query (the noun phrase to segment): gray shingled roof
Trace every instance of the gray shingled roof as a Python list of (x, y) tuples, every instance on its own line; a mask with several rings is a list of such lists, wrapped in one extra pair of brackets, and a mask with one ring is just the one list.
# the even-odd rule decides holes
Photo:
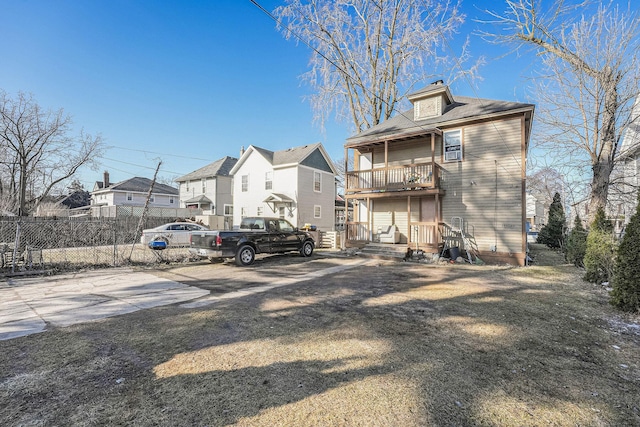
[(229, 176), (230, 171), (236, 163), (238, 159), (227, 156), (217, 160), (212, 163), (176, 179), (175, 182), (181, 182), (217, 176)]
[(287, 164), (298, 163), (302, 162), (306, 157), (319, 147), (320, 143), (316, 143), (303, 146), (277, 151), (273, 153), (273, 159), (272, 163), (274, 166), (279, 165)]
[[(152, 182), (152, 180), (144, 177), (134, 177), (109, 186), (108, 189), (120, 191), (137, 192), (148, 192)], [(156, 182), (154, 186), (153, 193), (155, 194), (178, 195), (178, 189), (167, 185), (158, 183)]]
[(534, 109), (534, 104), (484, 99), (459, 96), (454, 96), (454, 102), (446, 107), (441, 116), (418, 121), (414, 121), (414, 108), (395, 116), (373, 127), (347, 139), (346, 146), (358, 145), (369, 140), (422, 131), (428, 131), (454, 124), (464, 119), (473, 119), (513, 112), (524, 109)]
[(273, 166), (288, 164), (299, 163), (320, 146), (320, 143), (306, 145), (273, 152), (259, 147), (253, 146), (252, 147), (269, 161)]

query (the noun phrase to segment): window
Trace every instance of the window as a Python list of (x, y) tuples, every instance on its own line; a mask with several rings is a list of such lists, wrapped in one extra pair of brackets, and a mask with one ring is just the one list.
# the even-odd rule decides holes
[(155, 196), (152, 194), (149, 199), (150, 203), (154, 203), (155, 201)]
[(206, 193), (206, 179), (204, 178), (202, 178), (201, 181), (202, 192), (203, 194)]
[(272, 188), (272, 172), (270, 171), (265, 173), (265, 190), (271, 190)]
[(285, 216), (285, 207), (282, 206), (278, 208), (279, 214), (279, 218), (284, 218)]
[(127, 201), (132, 201), (132, 193), (127, 193), (126, 196)]
[(233, 214), (233, 205), (225, 204), (224, 207), (224, 216), (232, 216)]
[(242, 192), (246, 192), (248, 191), (249, 181), (249, 175), (242, 175), (241, 180), (242, 178), (242, 186), (241, 190)]
[(321, 192), (321, 173), (319, 172), (314, 172), (314, 191), (317, 192)]
[(190, 181), (186, 181), (185, 187), (186, 185), (186, 190), (188, 193), (189, 189)]
[(444, 150), (444, 162), (457, 161), (462, 161), (462, 152), (461, 133), (460, 129), (455, 131), (444, 132), (443, 136), (444, 140), (443, 146)]
[(241, 210), (241, 218), (243, 218), (247, 217), (247, 209), (246, 207), (242, 207)]
[(174, 204), (174, 197), (170, 197), (169, 199), (169, 203), (172, 204)]
[(257, 207), (257, 216), (263, 216), (263, 208), (264, 207), (261, 206)]
[(321, 218), (321, 206), (319, 205), (314, 205), (314, 218), (319, 219), (317, 218)]

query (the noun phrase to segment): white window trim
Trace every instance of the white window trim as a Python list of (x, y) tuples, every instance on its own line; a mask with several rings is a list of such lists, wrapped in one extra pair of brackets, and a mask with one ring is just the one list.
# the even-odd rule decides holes
[(224, 204), (223, 210), (224, 216), (233, 216), (233, 205), (231, 204)]
[[(464, 159), (463, 152), (462, 129), (456, 129), (443, 132), (443, 158), (444, 162), (459, 162)], [(452, 146), (455, 147), (456, 145), (460, 146), (458, 150), (451, 150), (447, 152), (447, 135), (451, 135), (453, 134), (457, 134), (460, 143)], [(455, 158), (451, 158), (451, 154), (456, 154)], [(449, 153), (449, 158), (447, 156)]]
[(265, 190), (272, 190), (273, 186), (273, 173), (272, 171), (268, 171), (266, 172), (265, 173)]
[[(241, 178), (241, 192), (248, 192), (249, 190), (249, 176), (248, 174), (246, 175), (242, 175)], [(245, 177), (246, 179), (246, 183), (245, 182)], [(246, 185), (245, 187), (245, 183)]]
[(321, 209), (321, 205), (314, 205), (314, 219), (320, 219), (322, 216)]
[(133, 199), (133, 194), (129, 192), (130, 193), (126, 193), (126, 200), (128, 201), (132, 201)]
[[(314, 192), (322, 192), (322, 175), (320, 172), (314, 171), (313, 184), (313, 188)], [(318, 183), (318, 185), (319, 189), (316, 189), (316, 183)], [(317, 181), (316, 178), (316, 177), (318, 177)]]

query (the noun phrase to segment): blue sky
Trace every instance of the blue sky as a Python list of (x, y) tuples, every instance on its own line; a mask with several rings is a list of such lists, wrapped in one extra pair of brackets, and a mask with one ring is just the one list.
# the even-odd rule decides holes
[[(347, 124), (329, 122), (324, 133), (314, 125), (310, 105), (303, 100), (309, 89), (301, 84), (299, 76), (306, 71), (311, 52), (305, 45), (286, 40), (275, 30), (275, 23), (248, 0), (211, 1), (37, 0), (0, 0), (3, 27), (0, 39), (0, 88), (13, 95), (20, 91), (33, 94), (38, 103), (46, 109), (63, 109), (73, 117), (75, 131), (102, 135), (108, 148), (97, 171), (84, 169), (78, 178), (90, 192), (94, 182), (102, 179), (102, 170), (108, 170), (113, 182), (136, 176), (151, 177), (159, 158), (163, 161), (160, 176), (169, 179), (188, 173), (226, 155), (237, 157), (241, 146), (256, 145), (274, 151), (321, 141), (333, 159), (340, 159), (344, 155), (343, 145), (350, 132)], [(479, 72), (483, 79), (475, 90), (463, 81), (452, 87), (453, 94), (527, 102), (524, 76), (531, 74), (531, 61), (524, 57), (497, 58), (505, 52), (474, 35), (470, 49), (474, 56), (484, 55), (488, 62)], [(482, 15), (477, 8), (498, 7), (499, 1), (463, 1), (467, 20), (458, 39), (451, 42), (452, 49), (458, 50), (462, 40), (478, 26), (472, 19)], [(279, 5), (279, 1), (261, 0), (260, 4), (270, 11)]]

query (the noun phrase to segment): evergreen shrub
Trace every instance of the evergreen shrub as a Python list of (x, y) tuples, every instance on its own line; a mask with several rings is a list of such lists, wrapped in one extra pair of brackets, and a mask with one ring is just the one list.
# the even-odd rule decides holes
[(617, 251), (613, 281), (612, 280), (613, 288), (610, 297), (611, 303), (623, 310), (633, 312), (640, 312), (640, 192), (639, 194), (639, 201), (636, 211), (625, 228), (625, 232)]
[(586, 270), (584, 280), (594, 283), (599, 284), (610, 281), (613, 275), (614, 264), (615, 242), (613, 236), (613, 228), (610, 221), (607, 220), (603, 208), (599, 207), (592, 223), (589, 229), (586, 241), (586, 249), (584, 259), (584, 266)]
[(564, 247), (566, 219), (561, 200), (560, 194), (556, 192), (554, 196), (552, 204), (550, 205), (547, 224), (541, 228), (537, 240), (538, 243), (544, 244), (549, 247), (555, 249)]

